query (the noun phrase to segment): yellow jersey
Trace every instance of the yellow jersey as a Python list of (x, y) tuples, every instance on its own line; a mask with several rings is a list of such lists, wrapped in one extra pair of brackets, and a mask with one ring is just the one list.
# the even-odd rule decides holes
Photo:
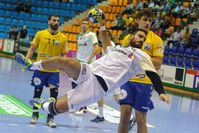
[[(47, 29), (45, 30), (44, 30), (37, 32), (34, 39), (33, 40), (32, 45), (36, 47), (37, 49), (37, 57), (36, 61), (45, 60), (50, 58), (51, 57), (57, 56), (61, 56), (61, 55), (66, 53), (67, 52), (66, 47), (67, 41), (65, 35), (60, 32), (59, 31), (56, 35), (52, 35)], [(50, 71), (43, 70), (41, 71), (50, 72), (58, 72), (58, 70), (54, 70)]]
[[(163, 40), (157, 35), (153, 32), (152, 31), (148, 31), (147, 35), (146, 40), (143, 45), (142, 48), (142, 50), (152, 57), (158, 56), (159, 57), (163, 57), (164, 49)], [(141, 77), (135, 77), (130, 79), (130, 81), (135, 82), (143, 83), (147, 84), (151, 84), (151, 83), (150, 79), (146, 76), (141, 75), (143, 76)], [(122, 42), (122, 46), (123, 45), (125, 46), (129, 44), (129, 40), (130, 34), (126, 36)]]

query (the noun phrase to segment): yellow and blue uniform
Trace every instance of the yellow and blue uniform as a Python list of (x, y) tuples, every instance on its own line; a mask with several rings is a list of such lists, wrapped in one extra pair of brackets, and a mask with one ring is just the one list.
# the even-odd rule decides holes
[[(149, 108), (150, 109), (153, 109), (153, 104), (151, 100), (150, 100), (152, 89), (151, 81), (150, 81), (149, 77), (141, 75), (141, 77), (135, 77), (130, 79), (127, 83), (122, 86), (121, 85), (121, 90), (127, 92), (127, 97), (123, 98), (120, 100), (120, 104), (129, 104), (135, 108), (135, 109), (143, 112), (147, 112)], [(146, 39), (142, 47), (142, 50), (152, 57), (163, 57), (164, 48), (162, 39), (157, 35), (151, 31), (148, 31)], [(127, 35), (122, 42), (122, 44), (126, 46), (127, 45), (129, 44), (129, 39), (130, 35)]]
[[(37, 48), (37, 61), (49, 59), (50, 57), (59, 56), (66, 53), (66, 46), (67, 42), (66, 38), (62, 33), (58, 32), (57, 34), (53, 35), (47, 30), (38, 31), (32, 43), (33, 46)], [(32, 82), (32, 84), (33, 86), (42, 87), (45, 85), (50, 85), (48, 84), (54, 85), (58, 87), (59, 79), (59, 71), (57, 70), (45, 71), (47, 70), (43, 70), (41, 71), (35, 71), (33, 75)]]

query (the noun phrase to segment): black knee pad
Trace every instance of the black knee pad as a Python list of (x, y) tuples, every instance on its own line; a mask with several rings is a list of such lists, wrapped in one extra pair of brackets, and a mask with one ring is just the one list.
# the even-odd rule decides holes
[(35, 87), (34, 94), (33, 98), (40, 98), (41, 94), (42, 94), (43, 88)]
[(51, 88), (50, 91), (50, 97), (54, 97), (53, 98), (57, 99), (58, 93), (58, 88)]

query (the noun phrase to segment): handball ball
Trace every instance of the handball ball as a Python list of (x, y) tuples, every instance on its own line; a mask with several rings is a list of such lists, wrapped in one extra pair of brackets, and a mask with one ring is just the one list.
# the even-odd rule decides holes
[(93, 23), (98, 23), (100, 18), (103, 19), (105, 19), (105, 16), (102, 10), (95, 8), (94, 8), (90, 10), (88, 14), (89, 21)]

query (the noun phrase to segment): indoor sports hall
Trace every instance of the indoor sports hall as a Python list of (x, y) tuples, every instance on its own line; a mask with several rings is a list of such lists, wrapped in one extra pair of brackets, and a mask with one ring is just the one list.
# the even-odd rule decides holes
[[(98, 107), (96, 103), (87, 106), (87, 113), (78, 114), (71, 112), (60, 114), (55, 116), (56, 128), (49, 127), (46, 122), (46, 113), (40, 108), (40, 114), (37, 124), (31, 124), (30, 122), (32, 115), (32, 105), (28, 102), (33, 99), (34, 88), (31, 83), (33, 72), (26, 71), (15, 61), (15, 54), (18, 52), (26, 55), (32, 41), (38, 31), (48, 28), (48, 16), (54, 14), (59, 16), (60, 25), (59, 29), (64, 34), (67, 39), (68, 45), (68, 51), (67, 56), (74, 58), (78, 49), (77, 44), (77, 39), (78, 35), (81, 31), (81, 23), (83, 18), (87, 17), (90, 9), (96, 8), (100, 9), (105, 13), (106, 19), (106, 23), (105, 27), (109, 30), (119, 45), (122, 41), (129, 23), (135, 23), (135, 13), (143, 8), (153, 8), (156, 12), (153, 26), (149, 29), (162, 38), (164, 45), (164, 55), (161, 67), (158, 72), (164, 85), (165, 90), (170, 99), (170, 104), (160, 101), (158, 93), (155, 91), (152, 92), (152, 100), (155, 108), (147, 113), (147, 123), (148, 133), (198, 133), (199, 125), (199, 36), (198, 32), (199, 24), (199, 13), (198, 9), (199, 4), (197, 0), (172, 0), (168, 2), (157, 0), (12, 0), (8, 1), (4, 0), (0, 0), (0, 92), (0, 133), (9, 133), (13, 132), (18, 133), (110, 133), (118, 133), (118, 125), (120, 118), (120, 105), (114, 99), (113, 94), (110, 94), (105, 97), (104, 114), (105, 121), (96, 123), (90, 121), (98, 115)], [(89, 27), (92, 32), (100, 31), (100, 25), (89, 22)], [(182, 39), (177, 42), (173, 38), (176, 29), (180, 29), (182, 35)], [(58, 98), (66, 94), (66, 89), (63, 84), (59, 89), (59, 93)], [(49, 87), (43, 89), (42, 98), (47, 99), (49, 96)], [(115, 25), (119, 15), (124, 21), (123, 26)], [(187, 28), (189, 29), (189, 37), (188, 41), (184, 41), (183, 36)], [(20, 31), (26, 25), (27, 35), (23, 38)], [(136, 123), (128, 133), (137, 133), (137, 124)], [(37, 51), (34, 52), (32, 59), (34, 63)], [(129, 19), (129, 14), (132, 14), (131, 19)], [(155, 21), (160, 19), (159, 23)], [(133, 110), (132, 115), (135, 115)], [(99, 52), (97, 56), (100, 56)]]

